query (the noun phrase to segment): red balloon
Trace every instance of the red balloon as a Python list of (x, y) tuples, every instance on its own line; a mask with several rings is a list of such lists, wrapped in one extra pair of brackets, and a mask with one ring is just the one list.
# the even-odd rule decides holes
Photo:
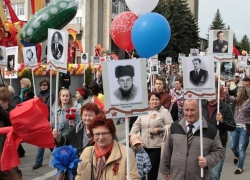
[(130, 51), (134, 49), (134, 47), (132, 41), (131, 34), (132, 28), (135, 22), (138, 18), (134, 13), (130, 12), (122, 12), (115, 17), (111, 24), (111, 37), (117, 46), (122, 49), (126, 51)]

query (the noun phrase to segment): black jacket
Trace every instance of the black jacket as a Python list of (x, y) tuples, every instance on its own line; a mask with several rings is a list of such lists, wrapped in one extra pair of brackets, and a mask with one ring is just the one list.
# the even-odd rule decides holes
[(206, 70), (200, 69), (199, 74), (197, 75), (195, 75), (195, 70), (191, 71), (190, 74), (190, 80), (193, 84), (197, 86), (201, 86), (205, 84), (208, 78), (208, 72)]
[(21, 102), (21, 100), (19, 96), (14, 94), (13, 94), (9, 105), (9, 109), (11, 110), (15, 108), (17, 104), (20, 104)]
[(210, 121), (209, 116), (207, 104), (209, 102), (205, 101), (203, 102), (202, 103), (202, 115), (209, 124), (210, 124), (218, 130), (219, 130), (219, 135), (223, 146), (225, 146), (227, 142), (228, 136), (227, 131), (234, 131), (236, 128), (235, 120), (234, 119), (233, 114), (228, 104), (224, 103), (225, 102), (220, 101), (220, 113), (222, 114), (223, 122), (218, 125), (217, 124), (216, 118), (217, 110), (217, 106), (212, 116)]

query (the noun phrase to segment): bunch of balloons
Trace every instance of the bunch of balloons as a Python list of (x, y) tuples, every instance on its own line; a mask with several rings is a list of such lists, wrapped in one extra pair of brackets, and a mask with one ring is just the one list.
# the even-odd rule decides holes
[(168, 22), (165, 17), (157, 13), (150, 12), (158, 5), (159, 0), (126, 0), (126, 4), (131, 11), (124, 12), (117, 15), (111, 24), (111, 36), (116, 45), (120, 48), (126, 51), (130, 51), (136, 49), (137, 53), (143, 58), (148, 58), (153, 56), (157, 54), (163, 50), (167, 45), (169, 41), (171, 33), (170, 27)]

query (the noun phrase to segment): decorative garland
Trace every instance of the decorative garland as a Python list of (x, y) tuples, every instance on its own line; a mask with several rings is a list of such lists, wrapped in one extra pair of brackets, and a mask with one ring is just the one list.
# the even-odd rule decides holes
[[(92, 72), (93, 73), (97, 71), (98, 69), (98, 72), (102, 72), (102, 68), (101, 65), (97, 65), (87, 64), (89, 65), (83, 64), (68, 64), (68, 71), (69, 71), (71, 75), (80, 75), (84, 74), (84, 69), (90, 67)], [(38, 67), (33, 69), (34, 75), (35, 76), (41, 76), (50, 75), (50, 70), (47, 65), (43, 65), (40, 63), (38, 63)], [(30, 70), (28, 69), (30, 68), (26, 68), (23, 62), (22, 64), (21, 62), (20, 67), (18, 70), (18, 76), (19, 78), (23, 77), (25, 72)], [(52, 70), (52, 75), (56, 75), (56, 71), (54, 70)]]

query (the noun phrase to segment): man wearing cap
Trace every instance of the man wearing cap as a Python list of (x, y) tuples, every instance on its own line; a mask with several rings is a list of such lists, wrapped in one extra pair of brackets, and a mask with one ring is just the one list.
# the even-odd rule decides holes
[(222, 31), (218, 31), (217, 36), (218, 39), (214, 41), (213, 42), (213, 53), (228, 53), (228, 42), (224, 40), (224, 33)]
[(114, 91), (114, 94), (117, 99), (121, 101), (129, 101), (133, 100), (136, 96), (138, 92), (138, 88), (133, 84), (134, 71), (134, 67), (132, 65), (128, 65), (124, 66), (122, 65), (120, 65), (115, 68), (115, 77), (119, 80), (117, 81), (120, 86), (117, 90)]
[(240, 81), (239, 75), (237, 72), (235, 75), (235, 81), (230, 83), (229, 81), (227, 84), (228, 89), (229, 87), (228, 91), (229, 89), (229, 95), (232, 96), (237, 97), (237, 90), (239, 86), (240, 88), (243, 84), (242, 85), (242, 81)]

